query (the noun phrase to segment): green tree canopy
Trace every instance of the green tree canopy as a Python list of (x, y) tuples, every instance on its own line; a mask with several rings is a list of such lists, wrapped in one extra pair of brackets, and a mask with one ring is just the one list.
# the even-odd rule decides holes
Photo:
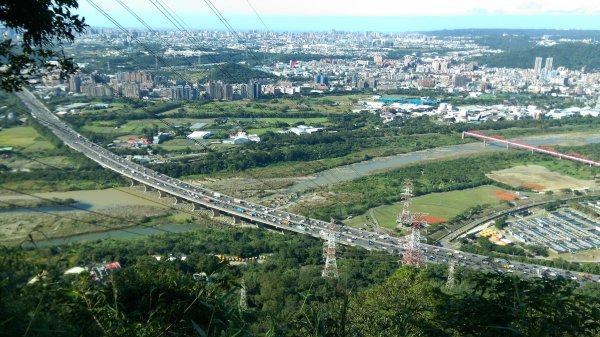
[(75, 9), (79, 6), (76, 0), (3, 0), (0, 4), (0, 21), (7, 30), (0, 44), (0, 88), (9, 91), (14, 91), (18, 90), (27, 83), (28, 76), (39, 74), (45, 71), (54, 70), (60, 71), (62, 77), (74, 72), (75, 66), (72, 59), (65, 56), (60, 45), (65, 42), (72, 42), (77, 34), (81, 33), (86, 29), (85, 19), (71, 13), (71, 9)]

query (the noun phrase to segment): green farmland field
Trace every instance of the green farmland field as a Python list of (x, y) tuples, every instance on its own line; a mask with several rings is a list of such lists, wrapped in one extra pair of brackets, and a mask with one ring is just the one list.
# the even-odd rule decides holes
[(33, 127), (25, 126), (19, 126), (6, 129), (0, 130), (0, 147), (8, 147), (23, 148), (27, 147), (27, 151), (36, 151), (52, 149), (53, 145), (47, 141), (41, 139), (40, 135)]
[[(412, 207), (411, 211), (415, 212), (426, 213), (429, 215), (449, 220), (471, 207), (487, 204), (492, 205), (499, 205), (502, 201), (496, 197), (495, 192), (506, 191), (502, 189), (494, 186), (487, 185), (470, 189), (430, 194), (417, 197), (412, 199)], [(396, 225), (396, 219), (402, 208), (402, 202), (373, 209), (373, 212), (380, 226), (393, 229)], [(372, 223), (369, 218), (369, 212), (345, 221), (349, 226), (358, 226), (364, 223)]]

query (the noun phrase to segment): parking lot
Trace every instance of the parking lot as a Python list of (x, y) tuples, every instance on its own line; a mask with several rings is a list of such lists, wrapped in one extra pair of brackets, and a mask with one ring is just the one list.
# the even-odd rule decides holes
[(558, 210), (550, 213), (548, 217), (542, 218), (537, 218), (509, 221), (506, 230), (512, 237), (521, 242), (527, 244), (531, 244), (544, 246), (557, 253), (574, 252), (581, 250), (600, 248), (600, 223), (581, 213), (571, 208), (561, 208)]

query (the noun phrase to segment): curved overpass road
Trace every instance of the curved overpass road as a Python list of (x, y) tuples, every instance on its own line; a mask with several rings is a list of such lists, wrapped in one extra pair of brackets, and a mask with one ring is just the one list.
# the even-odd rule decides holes
[[(302, 216), (281, 211), (221, 194), (204, 188), (190, 185), (182, 181), (165, 175), (120, 157), (88, 140), (73, 130), (53, 114), (29, 91), (25, 90), (16, 94), (31, 112), (33, 118), (48, 128), (67, 145), (104, 167), (140, 183), (171, 195), (182, 200), (233, 216), (276, 228), (310, 235), (322, 239), (327, 239), (327, 231), (328, 223), (314, 219), (308, 219)], [(588, 280), (600, 282), (600, 276), (593, 275), (585, 277), (565, 270), (492, 258), (425, 244), (421, 244), (421, 251), (427, 262), (444, 263), (455, 260), (462, 266), (477, 269), (495, 271), (502, 273), (513, 273), (525, 276), (539, 276), (572, 278), (581, 281)], [(377, 250), (399, 255), (407, 244), (405, 240), (358, 229), (344, 228), (337, 231), (336, 236), (339, 243), (348, 245), (359, 246), (369, 250)]]

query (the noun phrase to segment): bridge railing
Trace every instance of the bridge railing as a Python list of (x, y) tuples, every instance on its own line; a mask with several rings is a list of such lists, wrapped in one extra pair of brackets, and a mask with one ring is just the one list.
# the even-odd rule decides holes
[(487, 140), (500, 143), (505, 144), (512, 147), (524, 149), (532, 151), (557, 157), (560, 159), (566, 159), (586, 164), (592, 166), (600, 166), (600, 162), (592, 160), (582, 155), (574, 153), (563, 154), (556, 150), (552, 148), (544, 146), (533, 146), (521, 141), (513, 141), (507, 140), (500, 136), (487, 136), (482, 133), (478, 131), (470, 130), (472, 131), (463, 131), (463, 139), (465, 135), (473, 137), (479, 139)]

